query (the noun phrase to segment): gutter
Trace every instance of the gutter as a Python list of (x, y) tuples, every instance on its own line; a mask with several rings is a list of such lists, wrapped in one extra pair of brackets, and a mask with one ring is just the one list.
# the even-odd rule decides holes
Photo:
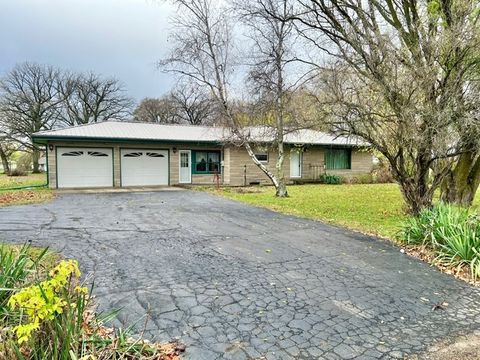
[[(115, 138), (95, 137), (73, 136), (46, 136), (38, 135), (32, 137), (33, 142), (39, 144), (46, 144), (50, 141), (66, 141), (89, 142), (118, 143), (132, 143), (137, 144), (142, 143), (157, 144), (168, 144), (177, 145), (186, 144), (209, 145), (224, 146), (226, 142), (219, 140), (172, 140), (131, 138)], [(321, 143), (316, 143), (306, 142), (302, 143), (294, 142), (284, 142), (285, 144), (290, 145), (300, 144), (303, 146), (322, 146), (345, 147), (371, 147), (367, 144), (343, 144)], [(264, 143), (268, 144), (273, 142), (256, 141), (252, 141), (252, 143)]]

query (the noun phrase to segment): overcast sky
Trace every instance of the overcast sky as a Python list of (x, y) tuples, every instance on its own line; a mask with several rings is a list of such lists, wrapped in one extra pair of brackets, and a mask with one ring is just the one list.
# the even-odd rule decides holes
[(153, 97), (161, 95), (169, 90), (173, 84), (171, 76), (162, 73), (155, 69), (155, 62), (168, 53), (167, 37), (169, 27), (168, 18), (173, 14), (173, 8), (162, 0), (0, 0), (0, 74), (10, 70), (16, 63), (27, 61), (49, 64), (75, 71), (92, 71), (107, 77), (113, 76), (122, 81), (131, 96), (138, 100), (144, 97)]

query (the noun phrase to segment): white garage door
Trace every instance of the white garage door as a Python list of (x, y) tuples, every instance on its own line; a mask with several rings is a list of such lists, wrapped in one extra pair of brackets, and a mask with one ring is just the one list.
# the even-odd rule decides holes
[(121, 149), (121, 180), (122, 186), (143, 186), (164, 185), (168, 185), (168, 150), (142, 149)]
[(58, 188), (103, 187), (113, 187), (113, 174), (112, 149), (106, 148), (65, 148), (59, 147), (57, 150), (57, 170)]

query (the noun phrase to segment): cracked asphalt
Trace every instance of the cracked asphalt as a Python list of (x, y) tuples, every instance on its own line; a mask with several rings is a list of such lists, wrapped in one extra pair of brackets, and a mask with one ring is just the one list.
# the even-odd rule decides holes
[[(186, 191), (144, 193), (62, 194), (52, 203), (0, 208), (0, 240), (18, 243), (28, 240), (39, 246), (48, 246), (80, 261), (83, 272), (94, 274), (96, 295), (101, 309), (123, 309), (114, 324), (137, 322), (137, 329), (145, 328), (147, 337), (159, 340), (178, 338), (187, 345), (186, 359), (390, 359), (421, 352), (436, 341), (474, 332), (480, 328), (480, 291), (403, 254), (386, 242), (326, 224), (279, 214), (199, 192)], [(443, 302), (449, 303), (445, 310), (432, 310), (432, 305)], [(145, 325), (142, 318), (147, 312), (152, 319)]]

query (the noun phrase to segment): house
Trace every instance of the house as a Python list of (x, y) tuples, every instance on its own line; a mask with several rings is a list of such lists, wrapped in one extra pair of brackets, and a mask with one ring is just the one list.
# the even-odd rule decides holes
[[(268, 178), (253, 162), (243, 147), (234, 145), (230, 131), (226, 128), (109, 121), (35, 133), (33, 137), (35, 143), (46, 146), (48, 179), (50, 188), (119, 187), (189, 184), (219, 184), (237, 186), (270, 182)], [(361, 142), (346, 138), (336, 138), (321, 132), (310, 130), (300, 130), (285, 135), (285, 155), (284, 169), (289, 182), (315, 180), (325, 172), (347, 176), (368, 173), (372, 167), (372, 155)], [(273, 139), (259, 127), (248, 128), (250, 142), (254, 144), (257, 158), (274, 172), (277, 157), (275, 152), (269, 149)]]

